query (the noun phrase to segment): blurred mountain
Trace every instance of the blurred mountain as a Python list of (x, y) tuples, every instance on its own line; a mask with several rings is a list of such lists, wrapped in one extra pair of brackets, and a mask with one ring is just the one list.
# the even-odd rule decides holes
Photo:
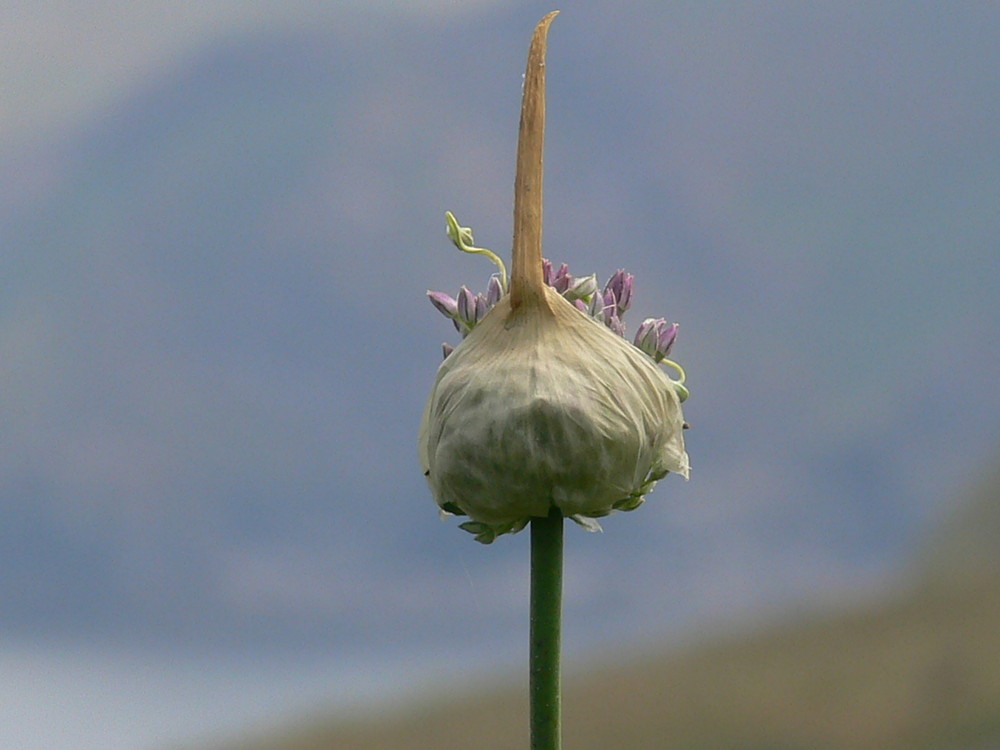
[[(946, 595), (886, 603), (868, 610), (767, 629), (754, 635), (706, 643), (693, 648), (646, 655), (642, 661), (575, 674), (565, 681), (564, 739), (567, 746), (584, 750), (612, 747), (665, 750), (673, 748), (716, 748), (720, 750), (817, 750), (991, 750), (1000, 739), (1000, 682), (994, 665), (1000, 657), (996, 634), (1000, 621), (1000, 578), (988, 585), (956, 590)], [(525, 690), (466, 686), (452, 694), (440, 694), (407, 707), (385, 709), (377, 718), (331, 721), (311, 720), (266, 738), (224, 745), (232, 750), (316, 750), (333, 747), (379, 750), (467, 747), (504, 750), (527, 746), (527, 698)]]
[[(443, 237), (443, 211), (451, 208), (482, 243), (506, 253), (521, 69), (534, 13), (514, 6), (443, 23), (402, 25), (382, 17), (367, 29), (274, 30), (218, 40), (123, 98), (94, 122), (35, 152), (2, 154), (0, 286), (0, 634), (17, 639), (77, 639), (173, 648), (386, 650), (403, 640), (498, 654), (514, 647), (526, 623), (526, 540), (519, 536), (482, 549), (436, 515), (415, 461), (418, 418), (450, 327), (423, 299), (424, 289), (482, 288), (491, 268), (451, 251)], [(692, 482), (666, 480), (636, 517), (611, 516), (601, 537), (570, 536), (567, 605), (579, 643), (644, 636), (712, 614), (757, 608), (849, 587), (892, 568), (940, 497), (996, 433), (995, 316), (1000, 154), (994, 132), (1000, 14), (985, 8), (937, 15), (902, 3), (717, 9), (642, 2), (628, 16), (597, 4), (562, 14), (551, 38), (546, 253), (603, 278), (624, 265), (639, 279), (630, 330), (646, 316), (666, 315), (682, 323), (676, 354), (690, 373)], [(927, 366), (930, 348), (949, 370)]]
[(929, 585), (951, 586), (966, 580), (1000, 575), (1000, 468), (981, 481), (967, 500), (950, 510), (923, 547), (919, 559), (923, 577)]
[[(996, 517), (996, 481), (992, 480), (977, 494), (961, 504), (935, 534), (931, 547), (947, 550), (947, 568), (954, 577), (945, 585), (922, 553), (913, 560), (911, 585), (825, 612), (799, 613), (770, 624), (697, 639), (693, 644), (648, 650), (639, 659), (633, 654), (569, 673), (565, 687), (565, 746), (585, 750), (613, 747), (641, 749), (712, 748), (719, 750), (817, 750), (991, 750), (1000, 742), (1000, 567), (982, 565), (987, 558), (994, 564), (1000, 535), (995, 524), (986, 532), (976, 520)], [(490, 750), (513, 750), (527, 745), (527, 697), (525, 687), (483, 677), (481, 683), (417, 697), (410, 705), (377, 707), (359, 717), (303, 721), (301, 726), (254, 741), (226, 745), (233, 750), (316, 750), (333, 747), (373, 750), (474, 747)]]

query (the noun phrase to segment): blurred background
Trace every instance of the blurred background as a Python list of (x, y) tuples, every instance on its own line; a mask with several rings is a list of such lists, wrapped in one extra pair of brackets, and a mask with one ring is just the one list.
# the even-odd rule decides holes
[[(416, 427), (452, 326), (427, 303), (424, 290), (484, 289), (492, 266), (453, 249), (443, 235), (446, 208), (474, 229), (478, 243), (509, 255), (514, 152), (524, 57), (532, 28), (550, 5), (510, 1), (56, 1), (7, 4), (0, 27), (0, 746), (27, 750), (251, 747), (395, 747), (436, 746), (521, 747), (526, 735), (527, 533), (483, 547), (438, 515), (416, 463)], [(668, 476), (639, 511), (607, 518), (600, 536), (568, 528), (565, 615), (567, 746), (762, 748), (995, 748), (1000, 738), (1000, 618), (1000, 314), (1000, 4), (837, 1), (697, 4), (642, 0), (565, 5), (550, 34), (545, 255), (581, 275), (625, 268), (637, 276), (629, 333), (647, 316), (665, 316), (682, 326), (673, 356), (688, 369), (691, 482)]]

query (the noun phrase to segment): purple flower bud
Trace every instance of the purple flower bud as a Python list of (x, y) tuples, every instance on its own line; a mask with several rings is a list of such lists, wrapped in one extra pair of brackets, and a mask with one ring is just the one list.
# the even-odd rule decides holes
[(642, 322), (634, 340), (634, 344), (657, 362), (662, 361), (669, 353), (677, 334), (678, 327), (676, 323), (668, 325), (664, 318), (654, 319), (650, 318)]
[(624, 338), (626, 334), (624, 323), (620, 319), (615, 308), (606, 308), (606, 310), (610, 310), (610, 314), (605, 323), (612, 332)]
[(443, 357), (446, 358), (454, 351), (454, 347), (446, 342), (442, 344)]
[(655, 357), (656, 350), (657, 334), (655, 329), (657, 322), (664, 322), (663, 319), (646, 318), (639, 327), (634, 338), (634, 345), (651, 357)]
[(458, 314), (458, 308), (456, 300), (443, 292), (436, 292), (428, 291), (427, 294), (432, 304), (443, 314), (447, 317), (454, 319)]
[(660, 356), (656, 359), (657, 363), (669, 354), (673, 344), (676, 339), (679, 327), (677, 323), (673, 323), (663, 327), (658, 336), (657, 343), (657, 351)]
[(497, 274), (493, 274), (490, 278), (486, 294), (486, 301), (488, 308), (491, 308), (499, 301), (502, 296), (503, 292), (500, 280)]
[(602, 297), (603, 304), (606, 311), (606, 315), (611, 316), (609, 315), (613, 312), (621, 314), (617, 304), (617, 298), (614, 292), (607, 288)]
[(476, 307), (475, 296), (468, 288), (463, 285), (460, 290), (457, 299), (457, 319), (470, 328), (474, 326), (476, 321), (475, 312)]
[(563, 263), (555, 274), (550, 285), (560, 294), (564, 294), (573, 284), (573, 277), (569, 273), (568, 265)]
[(602, 323), (609, 326), (612, 318), (616, 313), (614, 294), (609, 292), (604, 294), (596, 293), (591, 297), (591, 314)]
[(481, 294), (476, 296), (475, 301), (475, 322), (478, 323), (489, 311), (491, 306), (487, 303), (487, 298)]
[(589, 313), (589, 307), (583, 300), (577, 299), (573, 301), (573, 305), (580, 311), (585, 313)]
[(549, 286), (553, 286), (554, 280), (554, 276), (551, 261), (543, 257), (542, 264), (542, 271), (544, 283)]
[(617, 309), (619, 316), (623, 314), (630, 308), (632, 296), (634, 280), (633, 275), (628, 273), (623, 270), (618, 270), (609, 280), (605, 287), (605, 292), (612, 291), (616, 300)]

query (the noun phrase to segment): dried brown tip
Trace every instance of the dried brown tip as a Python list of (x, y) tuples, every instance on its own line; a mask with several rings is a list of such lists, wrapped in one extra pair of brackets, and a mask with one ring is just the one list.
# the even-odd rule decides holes
[(524, 83), (518, 143), (514, 192), (514, 223), (511, 282), (510, 286), (511, 308), (515, 309), (527, 301), (544, 301), (544, 282), (542, 276), (542, 252), (541, 248), (542, 226), (543, 151), (545, 118), (545, 60), (548, 27), (559, 11), (552, 11), (540, 21), (534, 32), (528, 54)]

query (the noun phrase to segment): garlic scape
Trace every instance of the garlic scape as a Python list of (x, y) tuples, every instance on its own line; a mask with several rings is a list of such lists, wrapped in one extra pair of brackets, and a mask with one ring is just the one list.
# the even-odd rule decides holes
[[(487, 544), (500, 534), (518, 531), (532, 518), (547, 517), (553, 507), (592, 530), (600, 527), (591, 519), (637, 507), (656, 482), (671, 471), (688, 477), (689, 467), (683, 436), (683, 371), (666, 358), (678, 331), (661, 318), (644, 321), (633, 343), (625, 339), (622, 317), (631, 304), (633, 279), (622, 270), (613, 275), (602, 291), (595, 276), (574, 279), (565, 264), (556, 271), (542, 257), (542, 159), (545, 110), (545, 46), (549, 17), (535, 30), (525, 77), (517, 157), (512, 265), (509, 283), (502, 261), (489, 251), (473, 247), (472, 233), (448, 214), (448, 235), (460, 249), (490, 256), (498, 266), (485, 295), (475, 295), (463, 286), (456, 299), (438, 292), (428, 292), (434, 306), (453, 321), (464, 339), (452, 350), (448, 345), (421, 422), (419, 441), (420, 461), (435, 500), (443, 512), (469, 516), (462, 527)], [(672, 381), (657, 363), (670, 365), (681, 374), (681, 381)]]

